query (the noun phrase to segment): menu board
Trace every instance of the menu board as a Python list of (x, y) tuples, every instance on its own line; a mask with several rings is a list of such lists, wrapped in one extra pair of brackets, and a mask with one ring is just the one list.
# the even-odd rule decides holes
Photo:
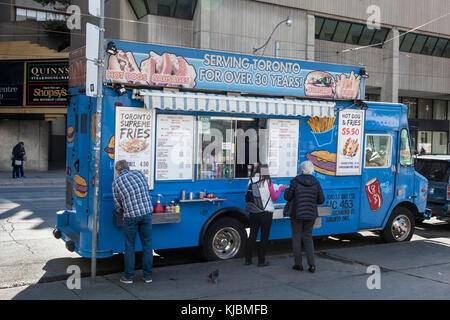
[(153, 190), (153, 174), (154, 152), (153, 143), (155, 135), (154, 130), (155, 111), (141, 108), (121, 107), (116, 107), (115, 150), (115, 161), (126, 160), (131, 170), (139, 170), (148, 178), (149, 188)]
[(269, 119), (268, 152), (268, 163), (271, 176), (276, 177), (295, 177), (297, 174), (298, 148), (299, 136), (299, 120), (279, 119)]
[(156, 157), (156, 180), (191, 180), (193, 177), (193, 161), (194, 139), (194, 117), (181, 115), (157, 115), (157, 122)]
[(363, 110), (353, 110), (349, 109), (339, 112), (339, 121), (337, 162), (336, 173), (337, 176), (360, 175), (362, 168), (362, 153), (364, 124), (364, 117), (365, 115)]

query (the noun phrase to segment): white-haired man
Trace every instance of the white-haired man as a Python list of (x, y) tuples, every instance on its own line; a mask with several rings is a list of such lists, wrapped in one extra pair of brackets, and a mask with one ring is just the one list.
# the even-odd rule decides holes
[(301, 252), (302, 240), (306, 250), (308, 263), (310, 272), (315, 272), (314, 245), (312, 237), (312, 232), (315, 220), (318, 216), (318, 210), (317, 205), (324, 203), (324, 195), (319, 181), (313, 176), (314, 170), (313, 163), (309, 161), (301, 162), (301, 175), (296, 176), (291, 182), (289, 188), (285, 190), (284, 196), (285, 200), (294, 202), (291, 212), (291, 219), (292, 239), (295, 264), (292, 269), (303, 271)]

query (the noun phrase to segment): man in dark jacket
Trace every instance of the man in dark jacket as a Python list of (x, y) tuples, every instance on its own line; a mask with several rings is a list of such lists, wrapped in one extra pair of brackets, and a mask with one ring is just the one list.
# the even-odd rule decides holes
[(292, 205), (291, 216), (291, 223), (293, 248), (295, 263), (293, 269), (303, 271), (301, 251), (303, 241), (307, 254), (307, 258), (310, 272), (315, 272), (314, 247), (312, 236), (312, 232), (315, 221), (318, 216), (318, 210), (317, 205), (324, 203), (325, 200), (321, 186), (318, 180), (313, 175), (314, 167), (311, 161), (306, 161), (301, 164), (301, 174), (292, 180), (289, 188), (285, 190), (284, 197), (286, 201), (293, 201)]
[(13, 149), (12, 153), (13, 157), (12, 156), (12, 161), (13, 173), (12, 171), (13, 178), (25, 178), (24, 174), (23, 163), (25, 155), (24, 143), (23, 142), (19, 142)]

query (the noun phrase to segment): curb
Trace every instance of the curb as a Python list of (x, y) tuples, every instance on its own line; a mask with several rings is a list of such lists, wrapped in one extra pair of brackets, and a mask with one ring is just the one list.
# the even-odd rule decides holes
[(4, 181), (0, 181), (0, 187), (13, 187), (32, 186), (65, 186), (65, 181), (32, 181), (20, 182), (14, 181), (8, 182)]

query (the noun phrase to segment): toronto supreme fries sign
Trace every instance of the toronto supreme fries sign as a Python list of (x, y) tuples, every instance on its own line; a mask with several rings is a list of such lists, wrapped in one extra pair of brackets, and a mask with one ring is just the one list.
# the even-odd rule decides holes
[(140, 170), (148, 178), (149, 188), (153, 190), (153, 176), (154, 166), (153, 162), (154, 156), (154, 149), (153, 142), (155, 139), (155, 114), (154, 110), (149, 110), (140, 108), (118, 107), (116, 109), (115, 147), (114, 161), (126, 160), (131, 170)]
[(189, 88), (207, 90), (217, 90), (294, 96), (348, 100), (359, 99), (364, 96), (364, 79), (360, 75), (360, 67), (319, 63), (309, 61), (291, 60), (193, 49), (161, 46), (148, 44), (114, 41), (117, 49), (116, 54), (107, 56), (107, 65), (106, 78), (107, 82), (143, 86)]

